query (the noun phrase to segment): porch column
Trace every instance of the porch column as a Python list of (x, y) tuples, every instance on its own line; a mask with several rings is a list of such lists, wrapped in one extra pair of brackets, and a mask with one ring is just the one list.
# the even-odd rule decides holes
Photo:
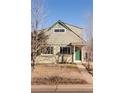
[(83, 47), (81, 45), (81, 63), (83, 63), (84, 59)]
[(73, 47), (73, 63), (75, 63), (75, 44)]

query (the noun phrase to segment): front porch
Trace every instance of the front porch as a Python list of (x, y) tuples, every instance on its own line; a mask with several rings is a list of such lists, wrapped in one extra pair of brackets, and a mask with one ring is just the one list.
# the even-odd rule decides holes
[(82, 57), (84, 56), (83, 53), (83, 44), (78, 42), (74, 43), (69, 44), (72, 46), (72, 62), (75, 63), (83, 63), (84, 58)]

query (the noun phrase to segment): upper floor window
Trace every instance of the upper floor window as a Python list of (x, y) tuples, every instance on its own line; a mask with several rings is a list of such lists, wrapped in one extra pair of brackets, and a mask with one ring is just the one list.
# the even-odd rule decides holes
[(55, 29), (54, 32), (65, 32), (65, 29)]

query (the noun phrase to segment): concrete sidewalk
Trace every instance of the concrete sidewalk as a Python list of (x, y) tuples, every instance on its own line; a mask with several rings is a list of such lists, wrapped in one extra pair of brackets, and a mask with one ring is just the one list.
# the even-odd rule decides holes
[(82, 64), (77, 64), (77, 66), (80, 70), (83, 76), (84, 80), (86, 80), (89, 84), (93, 84), (93, 78), (91, 74), (86, 70), (85, 66), (81, 65)]
[(83, 85), (79, 84), (76, 84), (72, 85), (32, 85), (31, 87), (32, 91), (92, 91), (93, 90), (93, 86), (90, 84)]

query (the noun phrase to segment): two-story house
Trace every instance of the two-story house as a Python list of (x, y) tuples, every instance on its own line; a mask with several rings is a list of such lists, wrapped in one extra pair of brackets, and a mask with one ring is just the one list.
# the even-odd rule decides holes
[(45, 35), (47, 35), (50, 37), (46, 40), (47, 44), (46, 46), (45, 44), (45, 51), (41, 47), (41, 51), (40, 54), (36, 59), (36, 63), (52, 63), (63, 62), (67, 63), (65, 62), (72, 63), (78, 63), (83, 62), (83, 56), (84, 52), (83, 48), (85, 45), (84, 46), (83, 34), (82, 36), (83, 32), (84, 29), (76, 26), (65, 23), (59, 20), (60, 21), (58, 21), (50, 27), (43, 30)]

